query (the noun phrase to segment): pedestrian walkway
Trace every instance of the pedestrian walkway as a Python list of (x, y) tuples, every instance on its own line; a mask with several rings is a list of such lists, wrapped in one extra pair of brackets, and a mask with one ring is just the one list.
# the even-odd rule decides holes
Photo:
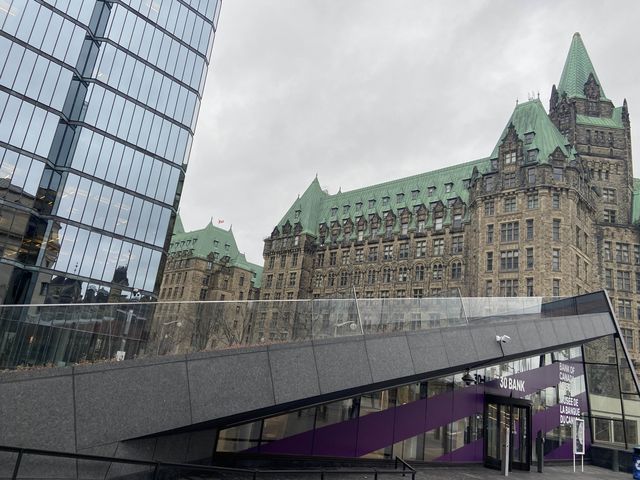
[[(564, 465), (545, 465), (543, 473), (538, 473), (534, 467), (531, 471), (511, 471), (506, 479), (519, 480), (544, 480), (548, 479), (559, 480), (580, 480), (584, 479), (599, 480), (610, 480), (631, 479), (633, 474), (614, 471), (589, 465), (584, 465), (584, 472), (580, 472), (579, 464), (574, 474), (572, 464)], [(484, 480), (506, 478), (500, 471), (486, 468), (482, 466), (472, 466), (468, 467), (417, 467), (416, 480)]]

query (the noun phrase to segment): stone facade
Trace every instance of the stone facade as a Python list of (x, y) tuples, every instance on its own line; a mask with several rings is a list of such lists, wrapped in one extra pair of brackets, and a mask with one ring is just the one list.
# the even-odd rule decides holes
[(185, 232), (178, 218), (171, 242), (160, 291), (157, 319), (151, 336), (156, 339), (155, 345), (160, 353), (198, 351), (240, 343), (247, 325), (243, 312), (248, 310), (246, 301), (259, 299), (262, 267), (251, 263), (238, 250), (232, 231), (218, 228), (211, 223), (201, 230)]
[(629, 112), (626, 101), (618, 108), (606, 97), (580, 37), (575, 34), (559, 85), (552, 88), (549, 114), (537, 99), (517, 105), (489, 158), (356, 190), (330, 195), (314, 180), (304, 194), (298, 198), (265, 241), (262, 300), (339, 297), (384, 298), (438, 296), (569, 296), (607, 288), (635, 362), (640, 360), (638, 322), (640, 314), (640, 205), (634, 205), (640, 193), (640, 182), (633, 179)]

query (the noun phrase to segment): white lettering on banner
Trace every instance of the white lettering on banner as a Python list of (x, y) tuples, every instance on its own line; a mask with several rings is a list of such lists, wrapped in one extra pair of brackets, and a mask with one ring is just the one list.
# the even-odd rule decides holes
[(517, 391), (525, 392), (525, 380), (515, 379), (511, 377), (500, 377), (500, 388)]
[(581, 417), (581, 411), (578, 398), (572, 396), (572, 383), (575, 377), (575, 366), (563, 363), (559, 363), (559, 382), (558, 386), (560, 399), (560, 424), (562, 425), (573, 424), (575, 418)]

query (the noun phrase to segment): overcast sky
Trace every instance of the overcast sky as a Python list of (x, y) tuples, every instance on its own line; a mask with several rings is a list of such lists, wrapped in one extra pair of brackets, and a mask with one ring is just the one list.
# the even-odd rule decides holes
[[(250, 261), (262, 264), (263, 240), (317, 173), (322, 187), (333, 193), (348, 190), (489, 156), (518, 99), (525, 102), (533, 92), (547, 108), (552, 84), (558, 82), (573, 33), (579, 30), (606, 94), (618, 107), (628, 98), (636, 153), (640, 140), (640, 75), (638, 23), (640, 11), (639, 0), (618, 1), (408, 0), (387, 1), (365, 0), (224, 0), (180, 208), (186, 230), (203, 228), (211, 218), (224, 220), (223, 228), (233, 227), (238, 246)], [(634, 175), (640, 176), (637, 160)]]

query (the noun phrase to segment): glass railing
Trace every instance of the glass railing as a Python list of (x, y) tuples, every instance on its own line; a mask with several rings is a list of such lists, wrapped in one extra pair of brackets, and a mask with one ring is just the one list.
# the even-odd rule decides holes
[(7, 369), (66, 365), (208, 351), (276, 343), (314, 341), (356, 335), (378, 335), (391, 332), (414, 331), (492, 323), (534, 317), (580, 313), (580, 305), (586, 304), (589, 311), (605, 311), (606, 299), (602, 293), (567, 299), (547, 299), (539, 297), (513, 298), (490, 297), (486, 298), (330, 299), (275, 301), (179, 302), (0, 306), (0, 369)]

